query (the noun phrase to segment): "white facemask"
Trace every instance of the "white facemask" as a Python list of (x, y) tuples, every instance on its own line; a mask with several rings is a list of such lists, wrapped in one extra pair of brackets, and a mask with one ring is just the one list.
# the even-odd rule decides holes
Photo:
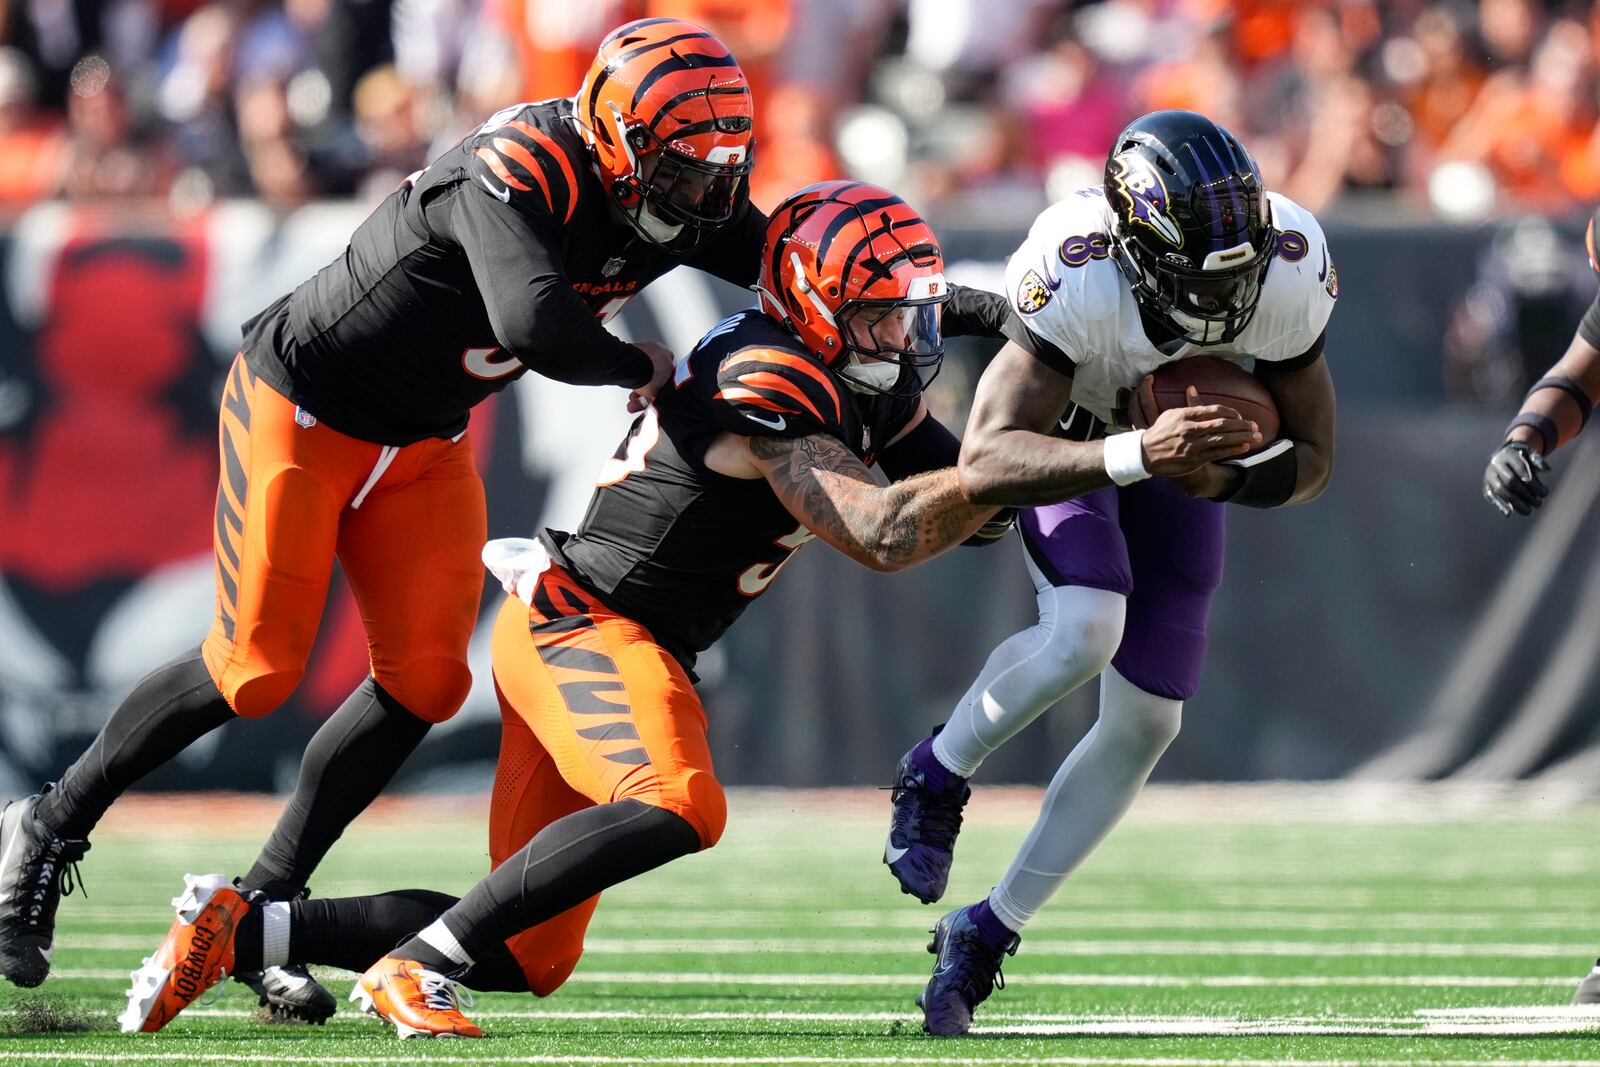
[(892, 390), (899, 380), (901, 368), (898, 364), (881, 360), (860, 361), (860, 357), (852, 354), (847, 364), (837, 370), (847, 385), (858, 392), (880, 393)]
[(1169, 317), (1188, 337), (1196, 339), (1193, 343), (1216, 343), (1222, 340), (1227, 326), (1225, 322), (1206, 320), (1195, 317), (1174, 309), (1168, 312)]
[(637, 223), (640, 229), (652, 240), (660, 244), (668, 244), (680, 234), (683, 228), (682, 224), (670, 223), (656, 216), (652, 211), (648, 203), (642, 206), (637, 217)]

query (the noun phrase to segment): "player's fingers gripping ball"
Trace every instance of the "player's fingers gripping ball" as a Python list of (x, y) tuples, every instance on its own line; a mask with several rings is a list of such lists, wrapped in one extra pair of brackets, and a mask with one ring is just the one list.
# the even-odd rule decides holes
[[(1160, 368), (1132, 393), (1128, 407), (1130, 418), (1138, 411), (1151, 422), (1163, 412), (1175, 408), (1215, 405), (1232, 409), (1243, 419), (1255, 423), (1260, 433), (1260, 442), (1248, 451), (1258, 451), (1276, 440), (1280, 431), (1280, 416), (1273, 398), (1259, 378), (1236, 364), (1218, 357), (1196, 356), (1177, 360)], [(1194, 389), (1194, 398), (1190, 398), (1189, 389)]]

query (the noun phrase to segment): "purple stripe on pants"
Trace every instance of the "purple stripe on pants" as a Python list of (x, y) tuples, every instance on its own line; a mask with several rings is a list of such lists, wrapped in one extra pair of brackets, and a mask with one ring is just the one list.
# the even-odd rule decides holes
[(1128, 487), (1103, 489), (1066, 502), (1022, 511), (1019, 520), (1024, 543), (1035, 564), (1052, 584), (1084, 586), (1123, 594), (1128, 598), (1125, 628), (1113, 665), (1125, 679), (1149, 693), (1184, 701), (1196, 693), (1203, 664), (1210, 599), (1221, 581), (1225, 548), (1225, 505), (1188, 497), (1167, 479), (1154, 478)]

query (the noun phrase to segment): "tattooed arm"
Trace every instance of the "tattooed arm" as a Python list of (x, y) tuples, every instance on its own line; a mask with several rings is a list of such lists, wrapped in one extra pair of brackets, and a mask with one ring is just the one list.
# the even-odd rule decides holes
[(790, 512), (815, 534), (856, 561), (876, 571), (898, 571), (932, 557), (970, 537), (996, 510), (991, 507), (969, 505), (963, 498), (954, 467), (922, 473), (885, 486), (878, 485), (866, 467), (836, 439), (821, 433), (794, 439), (759, 437), (741, 438), (754, 465)]

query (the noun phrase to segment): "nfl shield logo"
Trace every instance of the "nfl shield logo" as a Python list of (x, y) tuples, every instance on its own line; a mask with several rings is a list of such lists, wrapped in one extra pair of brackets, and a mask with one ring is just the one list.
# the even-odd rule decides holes
[(602, 268), (602, 275), (608, 278), (613, 277), (622, 269), (625, 264), (625, 259), (622, 257), (613, 257), (606, 262)]
[(298, 425), (303, 428), (311, 428), (317, 426), (317, 419), (309, 412), (302, 407), (297, 406), (295, 413), (295, 420)]

